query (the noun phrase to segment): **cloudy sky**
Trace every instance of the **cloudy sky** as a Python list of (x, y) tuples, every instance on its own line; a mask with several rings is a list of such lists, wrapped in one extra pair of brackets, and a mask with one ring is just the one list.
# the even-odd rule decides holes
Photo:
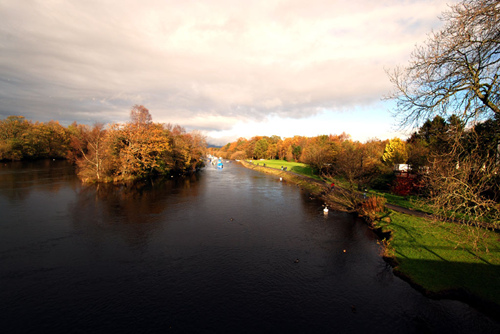
[(188, 130), (201, 130), (212, 144), (224, 144), (237, 138), (259, 135), (278, 135), (284, 137), (348, 133), (356, 140), (393, 138), (396, 134), (396, 120), (391, 116), (392, 102), (381, 100), (392, 88), (384, 70), (406, 63), (412, 50), (424, 41), (428, 32), (441, 26), (438, 16), (455, 0), (325, 0), (261, 1), (209, 0), (205, 1), (173, 0), (0, 0), (0, 119), (15, 114), (36, 121), (59, 120), (61, 124), (127, 121), (132, 105), (141, 104), (147, 107), (156, 122), (180, 124)]

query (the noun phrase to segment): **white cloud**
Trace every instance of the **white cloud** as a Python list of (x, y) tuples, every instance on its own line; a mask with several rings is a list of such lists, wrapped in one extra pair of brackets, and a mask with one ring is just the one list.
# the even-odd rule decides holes
[(223, 129), (215, 131), (207, 130), (203, 132), (208, 138), (211, 143), (221, 146), (234, 141), (241, 137), (248, 139), (255, 136), (268, 136), (277, 135), (283, 138), (292, 137), (296, 135), (313, 137), (312, 136), (333, 134), (339, 135), (345, 132), (350, 135), (353, 140), (363, 142), (375, 138), (383, 140), (395, 137), (404, 138), (409, 134), (398, 130), (391, 122), (391, 116), (385, 104), (377, 103), (366, 107), (359, 107), (344, 111), (335, 111), (323, 110), (314, 116), (302, 119), (286, 118), (271, 116), (261, 121), (243, 121), (237, 122), (229, 129)]
[(161, 0), (125, 1), (91, 1), (7, 0), (0, 5), (0, 116), (22, 114), (29, 118), (45, 121), (52, 118), (70, 122), (121, 121), (127, 119), (131, 105), (142, 104), (149, 108), (155, 120), (176, 123), (192, 128), (236, 133), (245, 129), (234, 126), (251, 122), (265, 126), (261, 121), (293, 122), (289, 119), (313, 119), (326, 110), (331, 112), (373, 105), (391, 88), (383, 68), (405, 62), (414, 45), (423, 41), (426, 33), (440, 25), (437, 16), (446, 8), (446, 0), (399, 1), (333, 1), (329, 0), (287, 1), (251, 1), (242, 6), (238, 1), (165, 1)]

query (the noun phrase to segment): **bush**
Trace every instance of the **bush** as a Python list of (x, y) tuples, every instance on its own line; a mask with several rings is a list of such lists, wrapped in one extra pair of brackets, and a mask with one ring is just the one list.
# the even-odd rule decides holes
[(379, 213), (384, 211), (385, 210), (385, 206), (386, 200), (384, 197), (376, 196), (372, 196), (367, 199), (361, 204), (361, 214), (366, 217), (372, 221), (375, 220)]

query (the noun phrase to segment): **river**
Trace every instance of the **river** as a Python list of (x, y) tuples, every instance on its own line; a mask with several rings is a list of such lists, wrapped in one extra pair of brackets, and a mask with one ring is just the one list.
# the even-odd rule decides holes
[(434, 300), (427, 298), (396, 276), (380, 256), (381, 249), (373, 232), (361, 221), (350, 215), (330, 211), (325, 217), (321, 204), (292, 184), (281, 182), (275, 177), (249, 170), (236, 163), (227, 163), (221, 171), (210, 166), (195, 175), (126, 186), (100, 185), (81, 185), (67, 161), (47, 161), (27, 163), (4, 163), (0, 166), (0, 327), (3, 333), (164, 333), (442, 333), (499, 333), (500, 324), (462, 302), (451, 300)]

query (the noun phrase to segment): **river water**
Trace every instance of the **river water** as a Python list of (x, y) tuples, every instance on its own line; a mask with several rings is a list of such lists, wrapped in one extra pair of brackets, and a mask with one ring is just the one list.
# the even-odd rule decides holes
[(34, 163), (9, 163), (0, 165), (0, 330), (4, 333), (164, 333), (442, 333), (499, 333), (500, 324), (458, 300), (430, 300), (393, 275), (391, 267), (382, 260), (376, 237), (361, 221), (348, 214), (331, 212), (325, 217), (321, 204), (293, 185), (242, 167), (235, 163), (226, 163), (224, 169), (218, 170), (210, 166), (193, 176), (126, 186), (82, 186), (75, 176), (73, 167), (64, 161), (42, 161)]

